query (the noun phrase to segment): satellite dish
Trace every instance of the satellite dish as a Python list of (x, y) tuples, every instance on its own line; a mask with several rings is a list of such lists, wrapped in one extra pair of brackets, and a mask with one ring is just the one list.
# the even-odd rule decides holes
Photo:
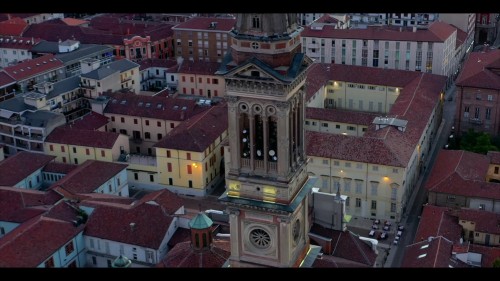
[(259, 157), (263, 155), (262, 154), (261, 150), (257, 150), (257, 152), (256, 152)]
[(269, 154), (270, 156), (274, 156), (275, 155), (275, 151), (273, 150), (269, 150)]
[(246, 138), (243, 138), (243, 141), (244, 143), (248, 141), (247, 140)]
[(277, 156), (273, 156), (273, 160), (277, 161), (275, 160), (277, 160)]
[(241, 132), (244, 134), (248, 133), (247, 132), (247, 130), (245, 129)]

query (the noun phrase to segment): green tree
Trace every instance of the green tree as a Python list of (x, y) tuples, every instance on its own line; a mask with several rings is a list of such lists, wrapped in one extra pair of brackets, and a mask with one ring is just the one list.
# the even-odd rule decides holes
[(492, 137), (488, 133), (480, 132), (475, 132), (470, 128), (469, 131), (463, 135), (460, 141), (460, 149), (477, 153), (485, 154), (489, 151), (498, 151), (498, 147), (492, 144)]
[(492, 266), (495, 268), (500, 268), (500, 257), (497, 257), (493, 262)]

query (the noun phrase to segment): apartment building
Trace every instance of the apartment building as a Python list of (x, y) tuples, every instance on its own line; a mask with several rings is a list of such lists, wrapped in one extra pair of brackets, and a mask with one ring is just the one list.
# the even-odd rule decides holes
[(173, 27), (175, 46), (175, 54), (178, 58), (180, 56), (186, 60), (194, 61), (221, 62), (224, 56), (229, 49), (231, 43), (229, 33), (237, 21), (233, 18), (199, 17), (194, 17)]
[(19, 62), (33, 58), (32, 52), (32, 48), (36, 45), (42, 41), (40, 39), (36, 39), (22, 37), (6, 36), (0, 36), (0, 67), (5, 67), (19, 63)]
[(178, 60), (152, 59), (147, 59), (139, 62), (140, 66), (141, 90), (146, 91), (159, 91), (163, 89), (167, 88), (174, 92), (176, 91), (178, 83), (178, 77), (177, 73), (178, 65)]
[(220, 64), (216, 62), (192, 61), (184, 61), (181, 65), (178, 71), (179, 82), (178, 83), (178, 92), (182, 94), (192, 95), (210, 98), (224, 96), (225, 90), (225, 82), (223, 77), (214, 73), (218, 70)]
[(459, 58), (455, 57), (457, 34), (457, 28), (442, 22), (434, 22), (427, 27), (412, 27), (370, 26), (364, 29), (336, 29), (331, 26), (325, 25), (315, 30), (310, 26), (305, 26), (302, 35), (302, 51), (307, 55), (318, 62), (325, 63), (332, 63), (375, 67), (387, 69), (406, 70), (418, 71), (447, 76), (450, 84), (453, 75), (458, 68)]

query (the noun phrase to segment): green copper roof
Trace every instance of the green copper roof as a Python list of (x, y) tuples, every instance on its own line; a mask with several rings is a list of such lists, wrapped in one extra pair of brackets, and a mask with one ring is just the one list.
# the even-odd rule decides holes
[(115, 268), (124, 268), (129, 267), (132, 262), (126, 257), (122, 255), (118, 256), (113, 262), (112, 267)]
[(195, 229), (206, 229), (212, 226), (213, 222), (208, 216), (201, 212), (197, 214), (189, 223), (190, 228)]

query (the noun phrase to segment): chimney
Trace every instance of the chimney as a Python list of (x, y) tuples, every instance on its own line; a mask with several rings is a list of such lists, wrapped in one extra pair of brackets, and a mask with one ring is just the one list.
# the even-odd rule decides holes
[(135, 229), (135, 225), (137, 225), (133, 222), (131, 223), (130, 224), (131, 231), (134, 231)]

